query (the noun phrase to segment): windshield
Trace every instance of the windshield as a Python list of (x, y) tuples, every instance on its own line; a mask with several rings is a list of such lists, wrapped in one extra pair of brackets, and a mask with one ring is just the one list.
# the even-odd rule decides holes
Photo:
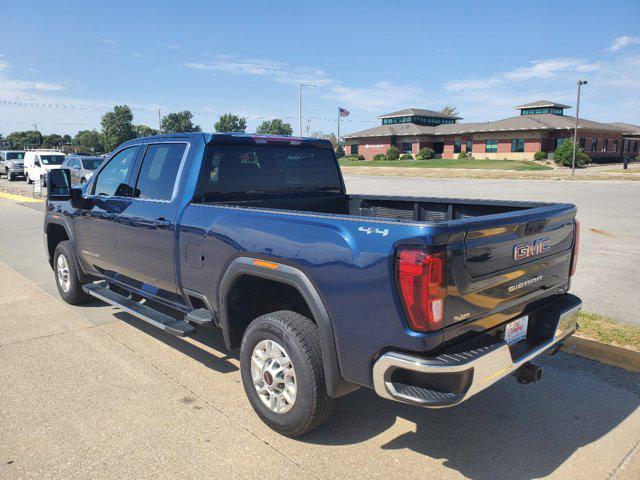
[(24, 157), (24, 152), (7, 152), (6, 157), (7, 160), (22, 160)]
[(66, 157), (63, 155), (40, 155), (40, 159), (44, 165), (61, 165)]
[(86, 158), (81, 160), (83, 168), (87, 170), (96, 170), (102, 162), (104, 160), (101, 158)]
[(301, 192), (341, 192), (342, 188), (338, 168), (333, 151), (329, 149), (300, 146), (258, 145), (253, 143), (246, 146), (238, 145), (210, 144), (207, 148), (202, 165), (197, 193), (201, 200), (236, 194), (288, 193)]

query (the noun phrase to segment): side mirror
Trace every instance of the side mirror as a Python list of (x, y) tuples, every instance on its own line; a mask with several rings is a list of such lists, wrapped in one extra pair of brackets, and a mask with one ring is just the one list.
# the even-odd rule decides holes
[(48, 200), (59, 200), (61, 201), (70, 200), (71, 196), (71, 178), (70, 171), (65, 168), (61, 168), (48, 171), (48, 181), (47, 183), (48, 187), (47, 196)]

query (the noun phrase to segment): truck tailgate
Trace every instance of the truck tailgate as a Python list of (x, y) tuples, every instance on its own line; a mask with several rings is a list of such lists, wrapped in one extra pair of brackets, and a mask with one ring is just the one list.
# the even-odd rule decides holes
[(452, 273), (456, 287), (448, 291), (447, 310), (448, 324), (481, 318), (483, 327), (489, 328), (518, 314), (530, 304), (568, 284), (574, 240), (576, 208), (571, 204), (555, 204), (527, 210), (480, 217), (461, 219), (465, 229), (463, 251), (453, 255)]

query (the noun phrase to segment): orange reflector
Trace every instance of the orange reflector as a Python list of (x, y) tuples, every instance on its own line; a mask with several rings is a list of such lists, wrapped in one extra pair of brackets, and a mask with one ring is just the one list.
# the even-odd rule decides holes
[(271, 269), (277, 269), (279, 266), (279, 264), (272, 262), (261, 260), (255, 259), (254, 261), (253, 259), (253, 264), (257, 266), (266, 268)]

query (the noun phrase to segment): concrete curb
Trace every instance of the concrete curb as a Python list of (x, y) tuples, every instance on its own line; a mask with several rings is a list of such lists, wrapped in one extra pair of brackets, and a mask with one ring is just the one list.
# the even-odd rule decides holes
[(574, 335), (567, 339), (561, 349), (564, 352), (582, 357), (635, 372), (640, 372), (640, 352), (626, 348), (607, 344)]

